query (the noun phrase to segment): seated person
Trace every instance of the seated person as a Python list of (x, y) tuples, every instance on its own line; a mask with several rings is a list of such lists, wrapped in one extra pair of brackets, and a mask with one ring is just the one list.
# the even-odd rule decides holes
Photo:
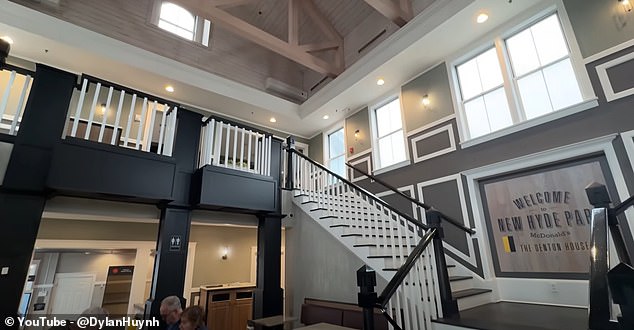
[(180, 330), (208, 330), (204, 323), (204, 315), (202, 308), (198, 306), (191, 306), (182, 311), (180, 323)]

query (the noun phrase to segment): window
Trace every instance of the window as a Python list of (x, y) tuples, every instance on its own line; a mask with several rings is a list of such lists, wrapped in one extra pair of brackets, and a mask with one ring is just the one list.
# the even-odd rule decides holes
[(558, 15), (554, 13), (505, 39), (497, 39), (494, 46), (456, 66), (454, 71), (457, 79), (464, 131), (467, 139), (473, 139), (534, 118), (581, 103), (583, 99), (581, 89), (572, 64), (571, 55)]
[(328, 135), (328, 158), (327, 165), (330, 170), (344, 178), (346, 177), (345, 156), (344, 130), (345, 129), (341, 128), (329, 134)]
[(160, 5), (157, 11), (155, 22), (156, 25), (160, 28), (188, 40), (194, 41), (202, 44), (208, 47), (211, 25), (210, 21), (197, 17), (184, 8), (175, 4), (168, 2), (157, 1), (157, 6)]
[(375, 159), (377, 163), (376, 169), (381, 169), (407, 160), (403, 131), (403, 127), (401, 115), (400, 102), (399, 98), (395, 98), (386, 103), (379, 106), (373, 109), (374, 115), (373, 115), (375, 126), (375, 141), (374, 148), (377, 155)]

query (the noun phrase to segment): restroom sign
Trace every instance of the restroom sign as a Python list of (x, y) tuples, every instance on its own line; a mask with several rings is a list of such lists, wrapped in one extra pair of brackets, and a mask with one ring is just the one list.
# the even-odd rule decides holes
[(180, 251), (181, 249), (182, 239), (180, 235), (172, 235), (170, 239), (170, 246), (169, 250), (172, 251)]

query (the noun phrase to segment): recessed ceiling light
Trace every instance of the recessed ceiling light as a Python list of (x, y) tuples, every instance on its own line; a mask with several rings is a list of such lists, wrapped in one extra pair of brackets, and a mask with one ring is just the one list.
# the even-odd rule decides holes
[(324, 115), (322, 118), (325, 120), (329, 119), (329, 115)]
[(484, 13), (481, 13), (477, 16), (476, 21), (478, 23), (483, 23), (487, 21), (489, 17), (488, 14)]
[(275, 117), (271, 117), (269, 121), (272, 123), (275, 123), (277, 121)]
[(2, 39), (9, 43), (11, 45), (14, 43), (13, 39), (8, 36), (3, 36), (1, 37), (0, 38), (1, 39)]
[(174, 91), (174, 87), (170, 85), (167, 85), (165, 88), (166, 91), (170, 93), (173, 93)]
[(377, 81), (377, 85), (381, 86), (384, 85), (385, 81), (381, 78), (380, 77)]

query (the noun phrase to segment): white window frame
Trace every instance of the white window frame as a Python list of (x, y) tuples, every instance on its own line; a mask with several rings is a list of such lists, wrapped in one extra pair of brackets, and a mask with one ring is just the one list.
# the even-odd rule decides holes
[[(169, 0), (154, 0), (149, 23), (160, 30), (167, 33), (171, 36), (173, 36), (178, 39), (196, 43), (197, 45), (201, 45), (205, 47), (209, 47), (211, 40), (211, 31), (212, 25), (210, 21), (199, 16), (176, 3)], [(171, 3), (184, 9), (194, 16), (195, 20), (194, 34), (193, 39), (188, 39), (180, 36), (169, 31), (159, 27), (159, 23), (161, 8), (163, 3)]]
[[(461, 147), (465, 148), (488, 141), (592, 108), (597, 106), (598, 102), (591, 85), (587, 70), (586, 70), (576, 38), (562, 0), (556, 0), (538, 4), (495, 29), (484, 37), (473, 43), (446, 61), (447, 69), (458, 126)], [(582, 99), (580, 103), (528, 120), (522, 120), (523, 111), (519, 111), (521, 107), (519, 93), (511, 67), (510, 58), (502, 53), (502, 49), (506, 50), (506, 40), (543, 19), (557, 13), (569, 51), (569, 56), (580, 90)], [(474, 138), (468, 138), (468, 125), (461, 98), (456, 66), (466, 62), (492, 47), (496, 48), (501, 67), (504, 83), (504, 89), (514, 125)]]
[[(368, 106), (372, 139), (371, 138), (373, 168), (372, 173), (373, 175), (385, 173), (411, 164), (408, 140), (407, 142), (405, 115), (402, 102), (402, 97), (400, 91), (391, 93), (373, 102), (371, 106)], [(380, 155), (378, 139), (378, 130), (376, 118), (376, 110), (381, 107), (393, 101), (398, 98), (399, 102), (399, 108), (401, 113), (402, 131), (405, 154), (405, 160), (388, 166), (380, 167)]]
[(343, 121), (335, 124), (325, 131), (323, 133), (323, 152), (324, 166), (332, 171), (330, 167), (330, 161), (332, 157), (330, 155), (330, 151), (329, 138), (330, 134), (337, 132), (339, 130), (343, 130), (343, 135), (344, 151), (343, 155), (344, 159), (344, 175), (343, 173), (342, 177), (347, 179), (347, 167), (345, 164), (348, 160), (347, 143), (347, 138), (346, 134), (345, 125)]

